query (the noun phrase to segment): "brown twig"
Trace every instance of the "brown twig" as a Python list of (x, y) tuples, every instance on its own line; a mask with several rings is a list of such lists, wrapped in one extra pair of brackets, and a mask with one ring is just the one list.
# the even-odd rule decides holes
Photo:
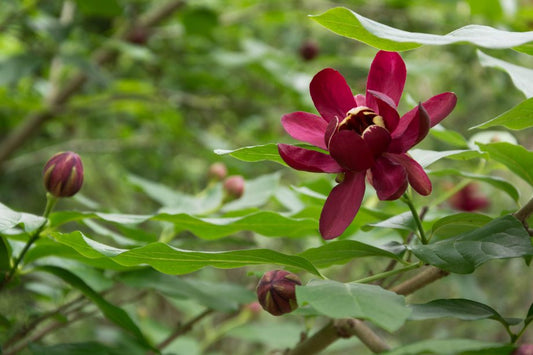
[(532, 231), (529, 228), (528, 223), (527, 225), (527, 220), (533, 213), (533, 196), (528, 202), (512, 215), (520, 221), (521, 221), (524, 226), (530, 235), (533, 235)]
[(427, 266), (419, 273), (412, 278), (407, 280), (400, 284), (391, 288), (390, 290), (398, 294), (403, 295), (407, 295), (412, 293), (443, 277), (447, 276), (449, 272), (440, 269), (433, 266)]
[[(89, 77), (83, 72), (79, 72), (72, 77), (62, 88), (57, 90), (53, 96), (48, 99), (48, 103), (44, 108), (37, 112), (29, 114), (11, 133), (7, 135), (0, 144), (0, 166), (30, 137), (47, 121), (52, 118), (64, 108), (64, 106), (73, 95), (82, 88)], [(137, 25), (147, 28), (152, 27), (169, 16), (176, 10), (185, 4), (185, 0), (173, 0), (149, 12), (141, 18)], [(116, 49), (105, 46), (95, 51), (92, 61), (96, 66), (101, 66), (113, 60), (117, 55)], [(128, 29), (119, 33), (116, 37), (122, 39), (127, 39), (131, 34), (132, 29)]]
[(200, 321), (205, 317), (214, 312), (212, 309), (207, 309), (186, 323), (177, 327), (177, 329), (172, 333), (164, 340), (160, 344), (156, 345), (158, 350), (162, 350), (172, 343), (176, 339), (180, 336), (190, 331), (196, 323)]

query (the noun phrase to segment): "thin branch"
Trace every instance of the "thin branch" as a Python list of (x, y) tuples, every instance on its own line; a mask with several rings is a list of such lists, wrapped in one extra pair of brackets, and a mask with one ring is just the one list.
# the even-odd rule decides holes
[[(68, 81), (63, 88), (57, 90), (53, 96), (49, 98), (47, 106), (40, 111), (28, 115), (22, 121), (11, 133), (6, 136), (0, 144), (0, 166), (30, 137), (47, 121), (52, 118), (63, 109), (63, 107), (73, 95), (83, 87), (88, 78), (87, 74), (83, 72), (79, 72)], [(185, 4), (185, 0), (173, 0), (151, 11), (141, 18), (139, 25), (148, 28), (153, 26), (167, 18), (176, 10)], [(104, 46), (96, 50), (92, 60), (95, 65), (100, 66), (113, 60), (117, 55), (117, 50)], [(118, 38), (126, 40), (131, 34), (132, 29), (128, 29), (117, 35)]]
[(407, 280), (400, 284), (396, 286), (391, 288), (390, 290), (398, 294), (403, 295), (408, 295), (449, 274), (449, 272), (443, 270), (432, 266), (428, 266), (419, 273), (412, 278)]
[(205, 317), (214, 312), (212, 309), (207, 309), (186, 323), (180, 326), (164, 340), (159, 344), (157, 345), (157, 349), (162, 350), (172, 343), (176, 339), (180, 336), (192, 330), (193, 326), (200, 321)]
[(528, 202), (517, 211), (513, 214), (514, 217), (521, 221), (528, 231), (529, 232), (528, 226), (527, 224), (527, 220), (533, 213), (533, 196)]

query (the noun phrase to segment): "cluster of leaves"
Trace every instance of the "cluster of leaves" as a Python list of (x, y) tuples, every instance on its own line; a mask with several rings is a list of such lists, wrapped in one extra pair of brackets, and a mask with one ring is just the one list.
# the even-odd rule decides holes
[[(24, 20), (6, 16), (1, 22), (10, 30), (0, 38), (10, 49), (0, 70), (3, 121), (7, 132), (14, 129), (20, 117), (43, 109), (48, 93), (80, 69), (91, 73), (85, 93), (73, 98), (18, 157), (1, 163), (9, 173), (4, 204), (0, 204), (0, 276), (5, 276), (34, 234), (39, 234), (12, 281), (0, 291), (0, 339), (7, 354), (27, 348), (32, 352), (49, 354), (80, 351), (103, 353), (144, 353), (149, 350), (182, 353), (251, 353), (296, 346), (306, 322), (310, 336), (327, 318), (360, 318), (385, 331), (395, 348), (389, 354), (450, 353), (510, 353), (518, 339), (532, 341), (524, 332), (533, 318), (530, 290), (522, 287), (512, 310), (516, 318), (504, 317), (483, 296), (477, 297), (474, 290), (455, 296), (448, 292), (413, 299), (394, 292), (394, 286), (429, 265), (456, 276), (452, 281), (463, 285), (472, 272), (477, 277), (490, 274), (482, 288), (499, 289), (504, 275), (492, 275), (502, 265), (515, 270), (506, 286), (518, 285), (521, 272), (526, 272), (533, 253), (530, 236), (522, 221), (511, 215), (533, 193), (533, 154), (508, 132), (485, 131), (497, 126), (516, 131), (518, 138), (533, 126), (533, 70), (495, 57), (504, 48), (520, 61), (532, 54), (533, 32), (502, 31), (494, 27), (470, 25), (442, 35), (403, 31), (380, 23), (345, 8), (334, 8), (311, 18), (331, 31), (374, 47), (391, 51), (416, 50), (407, 59), (408, 69), (420, 62), (417, 52), (458, 42), (461, 46), (435, 48), (439, 54), (449, 47), (452, 59), (464, 50), (482, 66), (502, 69), (526, 99), (516, 104), (512, 94), (501, 95), (513, 108), (487, 105), (484, 118), (469, 119), (476, 99), (459, 94), (458, 126), (485, 130), (468, 138), (457, 131), (439, 126), (433, 129), (430, 144), (409, 152), (429, 173), (436, 187), (430, 198), (414, 198), (414, 203), (428, 207), (419, 230), (409, 209), (399, 201), (382, 203), (368, 192), (358, 216), (340, 239), (323, 244), (318, 233), (318, 216), (334, 178), (289, 175), (274, 143), (280, 140), (279, 115), (309, 106), (305, 84), (316, 69), (302, 66), (295, 51), (292, 57), (250, 37), (241, 26), (253, 13), (263, 11), (286, 24), (304, 15), (300, 13), (282, 14), (288, 5), (280, 1), (247, 9), (244, 1), (234, 6), (235, 14), (223, 4), (183, 5), (174, 24), (140, 33), (128, 42), (109, 38), (122, 11), (142, 11), (147, 3), (66, 1), (62, 9), (52, 3), (39, 6), (28, 0), (5, 11), (22, 12)], [(84, 195), (69, 204), (77, 208), (58, 209), (46, 219), (30, 212), (35, 210), (37, 187), (8, 193), (10, 186), (38, 181), (38, 176), (20, 179), (18, 171), (34, 172), (54, 148), (72, 130), (77, 138), (61, 144), (61, 149), (79, 148), (88, 155)], [(276, 267), (299, 273), (306, 282), (295, 290), (300, 309), (280, 321), (257, 312), (253, 290), (261, 272)], [(483, 327), (472, 340), (446, 329), (446, 339), (430, 339), (445, 328), (413, 332), (415, 324), (443, 318), (496, 321), (489, 338)], [(224, 158), (232, 170), (247, 176), (243, 197), (229, 202), (221, 181), (207, 181), (205, 172), (210, 161)], [(472, 181), (491, 193), (492, 208), (486, 213), (456, 211), (445, 201)], [(85, 42), (118, 48), (120, 75), (96, 65)], [(324, 44), (325, 55), (317, 65), (339, 65), (359, 78), (369, 63), (345, 64), (349, 60)], [(66, 25), (48, 15), (74, 5), (82, 15)], [(303, 34), (294, 32), (283, 48), (302, 42)], [(111, 151), (116, 144), (122, 152), (119, 159), (96, 153)], [(43, 38), (22, 49), (24, 39), (39, 33)], [(62, 62), (59, 78), (53, 79), (51, 62)], [(337, 344), (337, 349), (359, 347), (352, 339)], [(431, 243), (422, 245), (413, 236), (426, 232)], [(142, 154), (143, 149), (162, 155), (166, 161)], [(370, 59), (373, 49), (361, 44), (359, 49)], [(449, 78), (437, 84), (454, 91)], [(39, 91), (44, 76), (52, 87)], [(470, 1), (471, 9), (481, 11), (480, 2)], [(257, 28), (270, 26), (268, 15)], [(419, 94), (413, 87), (405, 102)], [(338, 37), (334, 43), (357, 43)], [(499, 89), (490, 89), (484, 95), (497, 95)], [(508, 289), (499, 296), (513, 298)], [(503, 262), (499, 259), (516, 259), (519, 263)], [(116, 125), (105, 124), (110, 115)], [(280, 36), (273, 29), (268, 38)], [(394, 0), (377, 5), (393, 6)], [(78, 113), (84, 120), (71, 120)]]

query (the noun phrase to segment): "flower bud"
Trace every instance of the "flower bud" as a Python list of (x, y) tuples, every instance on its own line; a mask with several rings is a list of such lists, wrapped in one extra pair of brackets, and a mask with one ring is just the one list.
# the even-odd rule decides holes
[(311, 40), (306, 40), (308, 41), (303, 42), (299, 49), (299, 53), (301, 58), (305, 61), (309, 61), (313, 59), (318, 55), (319, 51), (319, 47), (317, 43)]
[(223, 187), (227, 194), (232, 198), (239, 198), (243, 195), (245, 186), (245, 181), (243, 177), (239, 175), (235, 175), (227, 178), (224, 183)]
[(45, 165), (43, 171), (43, 180), (47, 191), (56, 197), (67, 197), (72, 196), (78, 192), (81, 189), (83, 181), (83, 166), (80, 158), (75, 152), (60, 152), (51, 157)]
[(478, 184), (470, 183), (467, 185), (451, 197), (448, 201), (453, 208), (459, 210), (469, 212), (480, 210), (484, 210), (490, 206), (490, 202), (488, 198), (480, 192), (479, 193)]
[(533, 355), (533, 344), (524, 344), (522, 345), (513, 351), (512, 355)]
[(277, 316), (287, 313), (290, 313), (298, 307), (296, 299), (295, 288), (296, 285), (301, 285), (301, 282), (298, 276), (289, 272), (282, 270), (274, 270), (265, 273), (259, 282), (256, 290), (259, 302), (263, 308), (265, 310), (271, 314)]
[(209, 168), (208, 174), (209, 178), (215, 180), (220, 181), (224, 179), (227, 175), (227, 170), (226, 165), (220, 162), (216, 162), (218, 163), (213, 163)]

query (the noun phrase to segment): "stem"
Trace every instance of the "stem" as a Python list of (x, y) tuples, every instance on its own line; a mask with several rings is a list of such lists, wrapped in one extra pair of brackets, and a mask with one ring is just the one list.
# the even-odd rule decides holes
[(428, 242), (424, 230), (422, 226), (422, 223), (418, 213), (414, 205), (410, 199), (407, 194), (404, 194), (402, 200), (403, 202), (407, 204), (413, 216), (413, 218), (417, 226), (422, 244), (427, 244)]
[(378, 280), (400, 273), (418, 268), (422, 266), (420, 263), (414, 263), (401, 268), (388, 271), (387, 271), (380, 273), (364, 278), (354, 281), (356, 283), (367, 283)]
[(15, 259), (14, 263), (5, 277), (0, 284), (0, 291), (10, 282), (16, 271), (20, 263), (23, 259), (25, 255), (34, 242), (40, 237), (40, 234), (46, 224), (48, 216), (57, 202), (57, 198), (47, 192), (47, 201), (45, 209), (42, 216), (46, 219), (40, 227), (35, 230), (21, 252), (17, 259)]

